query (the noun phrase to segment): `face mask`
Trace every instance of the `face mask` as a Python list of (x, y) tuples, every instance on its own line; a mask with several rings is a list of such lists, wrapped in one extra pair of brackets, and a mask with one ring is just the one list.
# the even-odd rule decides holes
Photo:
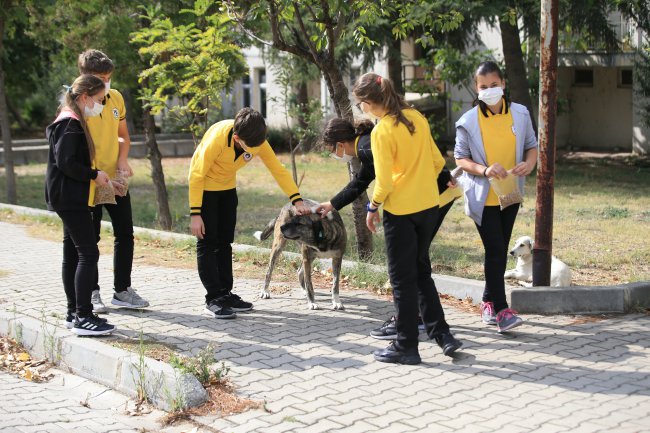
[(344, 162), (350, 162), (353, 158), (353, 156), (345, 154), (345, 152), (343, 156), (339, 156), (335, 154), (337, 153), (331, 153), (331, 157), (335, 159), (336, 160)]
[(478, 100), (482, 101), (491, 106), (497, 104), (503, 96), (503, 87), (493, 87), (495, 88), (490, 88), (479, 91), (478, 96)]
[(95, 117), (100, 115), (103, 110), (104, 106), (104, 105), (96, 103), (93, 99), (93, 108), (90, 109), (86, 106), (84, 106), (84, 115), (87, 117)]
[(105, 83), (105, 91), (108, 96), (108, 94), (111, 88), (111, 82), (109, 79), (109, 81)]

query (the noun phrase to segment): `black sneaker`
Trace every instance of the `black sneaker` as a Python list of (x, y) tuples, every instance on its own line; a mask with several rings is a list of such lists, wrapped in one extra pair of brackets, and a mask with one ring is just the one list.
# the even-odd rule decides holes
[(375, 329), (370, 332), (370, 336), (377, 339), (384, 340), (393, 340), (397, 337), (396, 324), (396, 317), (392, 316), (391, 318), (382, 324), (379, 328)]
[[(73, 329), (74, 325), (75, 315), (74, 313), (68, 313), (66, 314), (65, 323), (65, 327), (68, 329)], [(97, 316), (97, 319), (107, 324), (108, 320), (104, 318)]]
[(219, 302), (215, 300), (211, 300), (204, 308), (204, 312), (218, 319), (232, 319), (236, 318), (236, 314), (230, 307), (230, 306), (225, 304), (225, 302)]
[(421, 359), (417, 347), (406, 349), (401, 349), (395, 341), (392, 341), (386, 349), (378, 350), (373, 353), (375, 360), (387, 363), (395, 363), (411, 365), (415, 365), (421, 363)]
[(112, 325), (101, 319), (96, 314), (92, 314), (87, 317), (82, 318), (78, 317), (75, 319), (72, 332), (80, 336), (96, 336), (110, 334), (116, 329), (114, 325)]
[(458, 340), (449, 332), (440, 335), (435, 338), (436, 343), (441, 347), (445, 356), (450, 356), (457, 350), (462, 346), (462, 342)]
[(253, 304), (249, 302), (244, 301), (237, 295), (233, 293), (229, 293), (229, 294), (225, 296), (225, 302), (233, 311), (238, 312), (242, 312), (249, 311), (253, 309)]

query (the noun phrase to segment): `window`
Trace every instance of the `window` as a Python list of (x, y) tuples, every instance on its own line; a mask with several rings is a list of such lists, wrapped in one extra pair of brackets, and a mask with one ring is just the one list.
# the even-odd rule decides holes
[(251, 86), (250, 77), (246, 76), (242, 78), (242, 92), (243, 96), (242, 107), (250, 107), (251, 105)]
[(579, 87), (593, 87), (593, 69), (574, 69), (574, 86)]
[(623, 88), (632, 88), (633, 84), (633, 73), (632, 69), (619, 69), (618, 86), (618, 87)]
[(259, 87), (260, 105), (260, 111), (264, 118), (268, 117), (267, 116), (267, 108), (266, 85), (266, 69), (258, 69), (258, 83)]

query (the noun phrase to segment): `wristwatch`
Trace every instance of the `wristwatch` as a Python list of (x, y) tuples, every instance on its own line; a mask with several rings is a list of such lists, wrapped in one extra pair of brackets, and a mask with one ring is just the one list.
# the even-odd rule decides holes
[(371, 204), (369, 201), (366, 206), (368, 212), (373, 213), (377, 212), (378, 210), (378, 208), (371, 209), (373, 208), (369, 207), (371, 206)]

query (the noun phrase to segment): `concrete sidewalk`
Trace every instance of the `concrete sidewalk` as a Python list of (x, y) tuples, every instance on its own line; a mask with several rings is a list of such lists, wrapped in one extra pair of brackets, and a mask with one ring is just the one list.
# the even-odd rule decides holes
[[(306, 311), (304, 298), (297, 288), (268, 300), (255, 300), (255, 310), (230, 321), (219, 321), (201, 315), (204, 292), (196, 271), (147, 266), (135, 266), (133, 285), (153, 306), (143, 313), (112, 309), (108, 316), (126, 335), (134, 336), (142, 330), (146, 338), (175, 346), (180, 352), (193, 353), (211, 343), (219, 345), (215, 356), (231, 367), (231, 378), (242, 395), (267, 402), (268, 411), (256, 410), (223, 418), (204, 416), (198, 421), (225, 432), (360, 432), (383, 431), (397, 432), (494, 431), (602, 431), (631, 432), (650, 431), (650, 316), (643, 315), (612, 316), (604, 320), (557, 316), (524, 316), (527, 324), (509, 335), (497, 335), (494, 328), (482, 324), (477, 316), (446, 307), (447, 318), (455, 333), (465, 344), (457, 358), (445, 358), (435, 344), (421, 339), (420, 350), (424, 363), (417, 366), (388, 365), (373, 361), (371, 352), (386, 345), (367, 336), (369, 330), (377, 326), (393, 312), (391, 303), (365, 292), (342, 292), (345, 311), (329, 310), (327, 288), (316, 287), (322, 310)], [(0, 271), (0, 307), (37, 318), (66, 311), (60, 276), (61, 244), (29, 237), (21, 227), (0, 222)], [(100, 257), (100, 280), (105, 301), (110, 300), (112, 275), (112, 257)], [(247, 300), (255, 298), (262, 282), (237, 280), (235, 291)]]

